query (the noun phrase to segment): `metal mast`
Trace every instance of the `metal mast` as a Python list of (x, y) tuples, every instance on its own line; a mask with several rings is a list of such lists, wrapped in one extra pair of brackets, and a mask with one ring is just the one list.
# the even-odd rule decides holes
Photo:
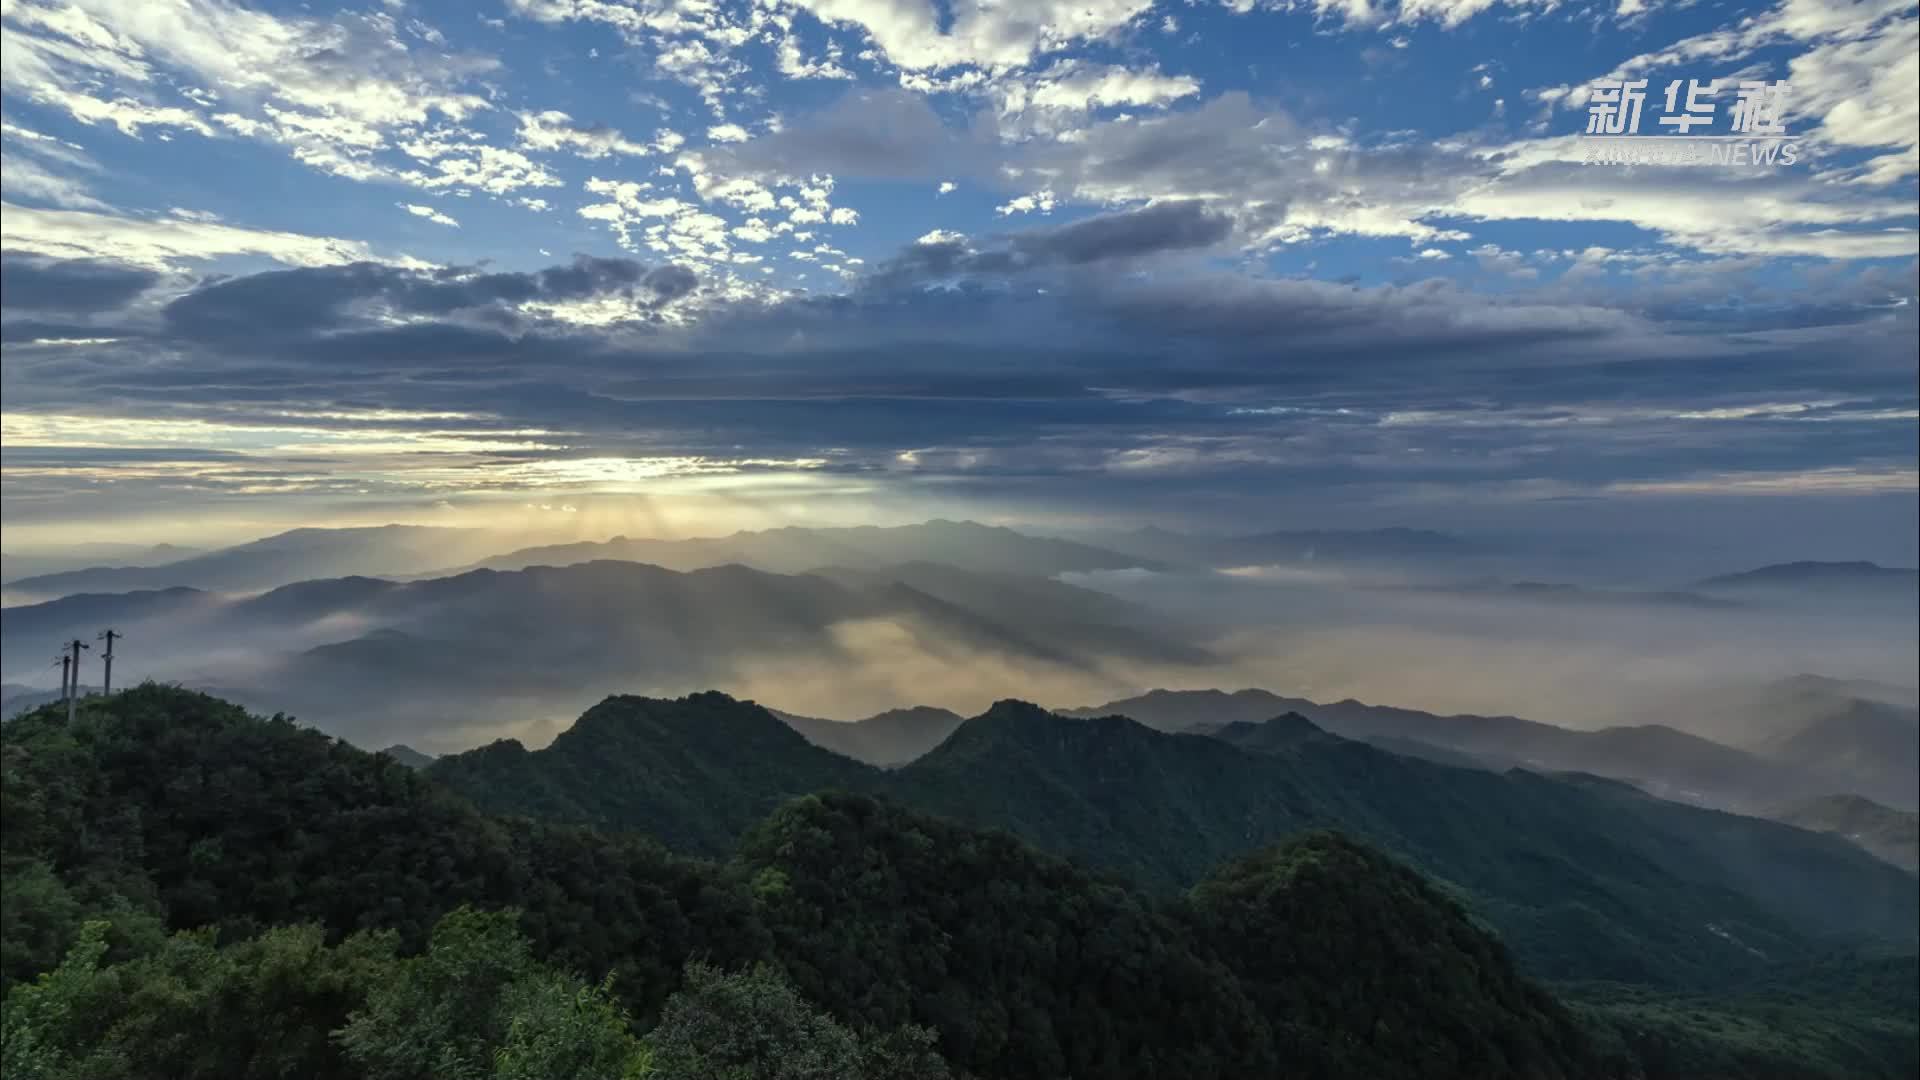
[(112, 662), (114, 657), (113, 648), (115, 640), (125, 636), (111, 628), (100, 632), (97, 639), (105, 642), (105, 648), (102, 654), (103, 666), (103, 695), (111, 695)]
[(91, 647), (77, 638), (68, 643), (68, 647), (71, 651), (72, 691), (67, 698), (68, 714), (67, 718), (70, 725), (74, 722), (79, 692), (80, 652)]

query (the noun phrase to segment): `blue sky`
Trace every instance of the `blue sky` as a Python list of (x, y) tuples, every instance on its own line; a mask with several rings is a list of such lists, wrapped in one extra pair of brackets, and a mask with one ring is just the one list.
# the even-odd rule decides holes
[[(168, 537), (301, 519), (500, 513), (500, 506), (595, 505), (623, 524), (637, 498), (666, 529), (822, 514), (894, 517), (958, 506), (1001, 517), (1274, 520), (1312, 508), (1358, 521), (1443, 519), (1472, 504), (1506, 521), (1581, 500), (1868, 499), (1910, 516), (1915, 470), (1916, 12), (1911, 2), (1826, 0), (1757, 4), (1324, 1), (543, 0), (240, 5), (220, 0), (11, 0), (4, 9), (6, 513), (30, 540), (117, 526)], [(1649, 79), (1646, 132), (1670, 80), (1726, 80), (1714, 133), (1727, 133), (1733, 81), (1781, 79), (1794, 166), (1583, 166), (1587, 85), (1610, 76)]]

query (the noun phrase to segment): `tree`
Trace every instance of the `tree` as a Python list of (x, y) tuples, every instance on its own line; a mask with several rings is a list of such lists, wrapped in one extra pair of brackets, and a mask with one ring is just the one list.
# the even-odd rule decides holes
[(610, 979), (594, 987), (540, 965), (516, 927), (516, 912), (481, 912), (462, 906), (437, 923), (425, 954), (399, 962), (395, 975), (370, 991), (364, 1007), (337, 1034), (340, 1044), (369, 1080), (616, 1080), (644, 1075), (645, 1056), (627, 1017), (612, 998)]
[(933, 1049), (934, 1036), (928, 1029), (907, 1027), (864, 1039), (812, 1006), (778, 973), (764, 964), (732, 975), (698, 961), (687, 966), (683, 988), (668, 1001), (660, 1024), (648, 1037), (654, 1080), (941, 1080), (949, 1073)]

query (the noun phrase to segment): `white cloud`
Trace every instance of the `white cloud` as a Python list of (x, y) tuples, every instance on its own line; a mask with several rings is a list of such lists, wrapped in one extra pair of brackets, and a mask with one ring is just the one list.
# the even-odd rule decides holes
[(39, 162), (14, 152), (0, 152), (0, 184), (11, 197), (33, 199), (71, 208), (103, 210), (110, 208), (92, 195), (84, 182), (51, 171)]
[(196, 111), (183, 108), (146, 105), (124, 97), (111, 101), (103, 100), (84, 93), (48, 87), (35, 91), (33, 95), (38, 102), (64, 108), (76, 119), (85, 124), (108, 123), (130, 137), (139, 137), (142, 127), (184, 128), (207, 137), (216, 132)]
[(1001, 132), (1004, 137), (1018, 138), (1033, 134), (1060, 136), (1080, 125), (1093, 110), (1116, 107), (1157, 109), (1200, 92), (1199, 81), (1188, 75), (1165, 75), (1156, 68), (1142, 69), (1064, 60), (1033, 76), (1006, 76), (993, 80), (987, 89), (1001, 118)]
[(737, 124), (728, 123), (709, 127), (707, 134), (709, 141), (716, 142), (742, 142), (747, 140), (750, 136), (746, 129)]
[(414, 204), (400, 203), (399, 206), (411, 214), (437, 224), (458, 228), (460, 223), (452, 217), (430, 206)]
[(1050, 188), (1030, 194), (1019, 196), (995, 208), (996, 213), (1002, 217), (1017, 213), (1023, 214), (1037, 211), (1042, 214), (1050, 214), (1056, 205), (1056, 194)]
[(957, 184), (952, 181), (941, 181), (936, 190), (936, 195), (944, 195), (952, 192), (957, 189)]
[(971, 65), (1002, 70), (1028, 65), (1035, 56), (1104, 37), (1122, 29), (1150, 10), (1154, 0), (1025, 0), (1020, 4), (980, 0), (955, 0), (947, 7), (951, 17), (943, 28), (940, 10), (931, 2), (908, 0), (795, 0), (825, 22), (861, 27), (890, 62), (912, 72)]
[[(36, 209), (5, 202), (0, 221), (0, 240), (7, 250), (40, 254), (58, 258), (98, 258), (159, 269), (171, 269), (181, 260), (204, 260), (229, 255), (256, 255), (297, 266), (317, 266), (377, 259), (374, 253), (364, 242), (296, 233), (248, 229), (175, 217), (140, 219), (79, 210)], [(388, 261), (406, 265), (426, 265), (405, 258)]]
[(588, 126), (576, 124), (569, 114), (555, 109), (536, 112), (523, 112), (516, 114), (520, 122), (518, 142), (522, 148), (546, 152), (566, 150), (588, 159), (604, 158), (611, 154), (644, 155), (650, 152), (651, 147), (631, 141), (614, 128), (601, 125)]
[(372, 159), (398, 133), (438, 120), (457, 123), (491, 106), (468, 85), (499, 66), (490, 58), (409, 46), (404, 36), (431, 43), (436, 33), (416, 20), (404, 33), (387, 12), (341, 12), (323, 18), (265, 13), (221, 0), (14, 0), (6, 5), (6, 49), (0, 55), (0, 83), (7, 91), (64, 111), (85, 124), (109, 124), (133, 138), (150, 128), (191, 131), (209, 137), (229, 134), (276, 141), (309, 166), (357, 180), (414, 180)]

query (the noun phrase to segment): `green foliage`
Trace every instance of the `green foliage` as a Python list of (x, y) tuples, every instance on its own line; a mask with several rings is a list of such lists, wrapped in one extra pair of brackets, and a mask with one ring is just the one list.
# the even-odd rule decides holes
[(102, 967), (107, 950), (108, 923), (86, 923), (76, 944), (59, 967), (32, 983), (13, 987), (5, 1002), (5, 1075), (53, 1080), (133, 1080), (160, 1075), (186, 1080), (229, 1080), (234, 1077), (347, 1078), (358, 1076), (330, 1041), (330, 1033), (392, 965), (391, 935), (357, 935), (329, 949), (318, 926), (282, 927), (221, 949), (208, 933), (184, 933), (166, 940), (153, 954)]
[(685, 853), (724, 858), (744, 830), (793, 795), (825, 789), (860, 787), (872, 783), (879, 771), (815, 746), (765, 710), (717, 693), (703, 693), (672, 701), (626, 696), (611, 696), (589, 710), (546, 749), (530, 752), (512, 739), (437, 760), (427, 772), (490, 813), (642, 831)]
[(613, 997), (611, 975), (596, 986), (586, 986), (566, 977), (550, 973), (512, 986), (504, 1004), (511, 1017), (503, 1044), (494, 1054), (493, 1080), (625, 1080), (654, 1075), (650, 1051), (638, 1044), (631, 1032), (628, 1018)]
[[(927, 762), (893, 773), (828, 765), (843, 786), (894, 792), (989, 832), (860, 795), (803, 796), (751, 825), (794, 761), (801, 783), (829, 775), (753, 732), (771, 717), (713, 694), (668, 704), (615, 699), (569, 751), (532, 770), (449, 774), (507, 790), (500, 800), (566, 798), (577, 821), (689, 815), (678, 836), (700, 849), (746, 832), (727, 863), (673, 856), (653, 840), (571, 824), (487, 817), (424, 774), (278, 718), (263, 721), (205, 695), (150, 685), (83, 704), (77, 724), (45, 709), (0, 728), (0, 876), (5, 1075), (27, 1077), (636, 1077), (776, 1066), (767, 1039), (860, 1077), (936, 1077), (935, 1046), (957, 1075), (1026, 1078), (1401, 1077), (1649, 1077), (1895, 1076), (1914, 1061), (1920, 1004), (1910, 947), (1875, 958), (1817, 947), (1807, 927), (1753, 898), (1770, 865), (1859, 890), (1838, 906), (1883, 914), (1907, 902), (1899, 884), (1833, 867), (1833, 841), (1777, 826), (1789, 843), (1734, 820), (1687, 818), (1556, 780), (1441, 770), (1331, 739), (1285, 739), (1265, 758), (1204, 738), (1151, 736), (1106, 721), (1074, 727), (1012, 708), (969, 723)], [(1494, 926), (1531, 967), (1641, 980), (1573, 987), (1573, 1016), (1520, 974), (1485, 927)], [(1349, 828), (1435, 878), (1331, 835), (1295, 839), (1212, 873), (1206, 863), (1324, 824)], [(1685, 998), (1649, 985), (1725, 985), (1738, 977), (1752, 1000)], [(1147, 892), (1039, 852), (1030, 840), (1157, 886)]]
[(1184, 891), (1225, 861), (1309, 828), (1335, 829), (1362, 838), (1461, 890), (1474, 914), (1498, 929), (1528, 971), (1543, 977), (1611, 980), (1697, 990), (1736, 986), (1777, 961), (1810, 955), (1827, 936), (1884, 937), (1912, 946), (1920, 916), (1920, 883), (1844, 844), (1767, 822), (1649, 799), (1621, 785), (1595, 785), (1519, 772), (1503, 775), (1412, 760), (1328, 735), (1295, 716), (1234, 730), (1235, 740), (1161, 734), (1119, 717), (1071, 721), (1014, 701), (968, 721), (931, 753), (891, 773), (865, 767), (811, 746), (764, 709), (714, 693), (672, 701), (609, 697), (543, 751), (505, 743), (439, 761), (430, 772), (490, 809), (616, 828), (638, 828), (692, 854), (723, 855), (746, 828), (785, 798), (832, 788), (879, 796), (976, 826), (1007, 829), (1032, 844), (1114, 873), (1163, 896)]
[(1596, 1073), (1591, 1050), (1570, 1014), (1540, 988), (1519, 977), (1501, 944), (1471, 923), (1458, 907), (1408, 868), (1337, 834), (1317, 833), (1235, 862), (1195, 888), (1194, 915), (1204, 934), (1276, 1027), (1281, 1057), (1300, 1078), (1345, 1076), (1543, 1080)]
[(1179, 921), (1130, 891), (1036, 852), (1009, 835), (965, 829), (854, 795), (822, 795), (794, 800), (747, 836), (738, 857), (761, 887), (763, 918), (773, 933), (774, 950), (805, 995), (868, 1027), (923, 1024), (938, 1032), (942, 1053), (957, 1069), (1007, 1080), (1076, 1076), (1169, 1078), (1260, 1074), (1271, 1067), (1266, 1027), (1229, 972), (1195, 948)]
[(534, 959), (529, 943), (517, 932), (513, 913), (481, 913), (463, 907), (439, 921), (425, 954), (399, 962), (392, 974), (370, 989), (365, 1003), (338, 1033), (339, 1043), (368, 1080), (474, 1080), (482, 1077), (553, 1080), (598, 1080), (642, 1075), (643, 1056), (624, 1013), (611, 999), (609, 981), (593, 987), (546, 970)]
[(675, 858), (643, 837), (605, 837), (576, 827), (489, 819), (417, 771), (279, 718), (261, 720), (207, 695), (147, 684), (108, 698), (87, 698), (70, 730), (60, 709), (44, 709), (7, 722), (0, 748), (6, 828), (0, 833), (1, 985), (25, 980), (57, 963), (87, 912), (112, 915), (111, 956), (132, 956), (137, 935), (150, 947), (162, 936), (153, 930), (215, 927), (223, 940), (247, 937), (275, 925), (316, 922), (335, 936), (359, 930), (393, 930), (405, 951), (421, 950), (438, 919), (461, 905), (520, 910), (520, 928), (539, 954), (570, 970), (614, 973), (627, 1006), (650, 1018), (671, 991), (685, 962), (696, 954), (737, 965), (761, 954), (764, 944), (745, 898), (709, 866)]
[(106, 951), (106, 922), (94, 921), (84, 924), (78, 941), (56, 969), (41, 975), (33, 984), (14, 988), (0, 1005), (0, 1074), (14, 1080), (52, 1080), (73, 1074), (67, 1048), (75, 1022), (84, 1015), (98, 976), (98, 963)]
[(758, 966), (746, 972), (729, 975), (702, 963), (689, 964), (682, 989), (668, 1001), (659, 1026), (647, 1038), (651, 1059), (649, 1075), (657, 1080), (941, 1080), (949, 1074), (933, 1048), (932, 1032), (910, 1027), (864, 1039), (805, 1001), (786, 980), (768, 967)]

